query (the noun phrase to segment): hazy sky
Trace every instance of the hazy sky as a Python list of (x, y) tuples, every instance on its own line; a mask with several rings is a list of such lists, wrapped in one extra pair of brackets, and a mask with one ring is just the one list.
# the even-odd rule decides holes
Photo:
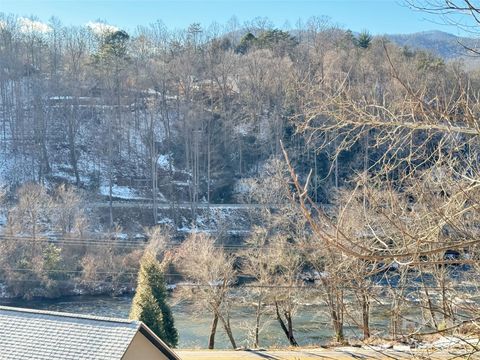
[(224, 25), (234, 14), (241, 23), (256, 17), (268, 17), (279, 27), (283, 27), (287, 21), (293, 29), (299, 18), (306, 19), (311, 16), (329, 16), (332, 22), (355, 31), (367, 30), (374, 34), (395, 33), (408, 33), (436, 29), (458, 34), (455, 28), (442, 25), (442, 21), (437, 17), (409, 9), (402, 0), (249, 0), (71, 0), (0, 0), (0, 12), (28, 17), (33, 15), (46, 22), (52, 15), (58, 18), (66, 25), (79, 25), (100, 19), (126, 30), (132, 30), (138, 25), (147, 25), (160, 19), (170, 28), (183, 28), (194, 22), (199, 22), (204, 26), (214, 21)]

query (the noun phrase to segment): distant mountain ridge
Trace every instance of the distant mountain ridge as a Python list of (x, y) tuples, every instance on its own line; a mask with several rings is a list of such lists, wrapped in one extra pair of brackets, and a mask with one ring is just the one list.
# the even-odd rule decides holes
[(400, 46), (406, 46), (413, 49), (424, 49), (430, 51), (447, 60), (462, 57), (469, 55), (469, 51), (465, 47), (476, 49), (479, 49), (480, 42), (478, 39), (466, 37), (461, 37), (445, 32), (435, 30), (408, 34), (388, 34), (384, 36)]

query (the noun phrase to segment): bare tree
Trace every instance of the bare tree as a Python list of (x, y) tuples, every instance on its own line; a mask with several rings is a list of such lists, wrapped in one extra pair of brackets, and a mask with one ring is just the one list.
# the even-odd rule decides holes
[(234, 269), (234, 257), (228, 254), (221, 248), (215, 245), (215, 240), (207, 235), (200, 233), (193, 233), (188, 239), (184, 241), (177, 251), (175, 261), (179, 271), (187, 281), (191, 282), (191, 287), (182, 289), (178, 296), (193, 301), (200, 311), (207, 311), (212, 314), (213, 320), (208, 343), (208, 348), (213, 349), (214, 347), (218, 321), (222, 324), (233, 348), (237, 348), (230, 322), (230, 309), (234, 301), (231, 286), (235, 280), (236, 272)]
[(79, 194), (75, 189), (66, 187), (65, 185), (61, 185), (56, 190), (52, 206), (53, 208), (53, 225), (61, 231), (62, 236), (69, 234), (76, 234), (80, 235), (84, 234), (87, 226), (87, 220), (84, 211), (84, 204)]
[[(301, 179), (285, 152), (295, 190), (294, 199), (298, 203), (316, 238), (339, 259), (355, 259), (368, 265), (362, 273), (366, 275), (376, 269), (397, 269), (398, 279), (390, 286), (392, 299), (392, 332), (395, 338), (401, 333), (400, 321), (408, 303), (407, 287), (413, 284), (411, 270), (431, 274), (435, 280), (423, 285), (430, 320), (438, 328), (438, 315), (448, 319), (450, 326), (453, 313), (451, 306), (455, 293), (447, 290), (450, 286), (447, 268), (454, 261), (445, 256), (449, 251), (470, 253), (478, 241), (469, 221), (478, 216), (477, 186), (479, 177), (478, 166), (478, 153), (470, 147), (479, 140), (476, 100), (475, 79), (454, 65), (446, 65), (442, 61), (421, 53), (408, 54), (390, 44), (376, 39), (362, 54), (359, 62), (350, 65), (345, 72), (342, 64), (332, 62), (319, 87), (316, 82), (305, 84), (312, 102), (303, 108), (305, 117), (299, 118), (299, 130), (306, 134), (319, 151), (327, 151), (334, 140), (333, 154), (334, 168), (342, 156), (361, 144), (365, 148), (363, 166), (357, 176), (350, 176), (350, 184), (342, 184), (348, 195), (334, 199), (339, 210), (334, 215), (316, 204), (311, 198), (310, 177)], [(437, 284), (441, 290), (439, 305), (432, 301), (428, 288)], [(362, 221), (354, 226), (344, 216), (359, 216)], [(362, 62), (373, 55), (377, 64), (374, 70), (369, 67), (374, 61)], [(363, 298), (364, 317), (368, 315), (368, 299)], [(368, 291), (368, 281), (357, 290)], [(357, 286), (362, 277), (353, 277)], [(343, 265), (349, 261), (335, 260)]]
[(252, 234), (246, 242), (247, 248), (244, 252), (239, 255), (242, 260), (242, 273), (255, 279), (255, 285), (259, 286), (249, 289), (247, 296), (253, 296), (255, 305), (254, 345), (254, 347), (260, 347), (260, 341), (261, 319), (266, 312), (266, 305), (269, 301), (269, 287), (272, 286), (273, 275), (275, 270), (275, 264), (272, 260), (271, 252), (267, 246), (268, 242), (268, 234), (266, 230), (262, 228), (254, 228)]
[(18, 190), (18, 203), (9, 213), (8, 221), (9, 223), (9, 227), (18, 229), (17, 232), (28, 234), (34, 241), (42, 236), (41, 232), (49, 222), (52, 209), (52, 203), (51, 199), (47, 193), (46, 188), (40, 185), (31, 183), (25, 185)]

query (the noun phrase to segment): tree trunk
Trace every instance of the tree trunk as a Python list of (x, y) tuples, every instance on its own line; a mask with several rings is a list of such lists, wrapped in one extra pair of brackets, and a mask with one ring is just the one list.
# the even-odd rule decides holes
[(293, 334), (293, 326), (292, 322), (291, 317), (287, 318), (288, 326), (287, 328), (287, 326), (283, 320), (280, 314), (278, 304), (279, 303), (275, 302), (276, 313), (277, 319), (291, 346), (298, 346), (298, 344)]
[(221, 320), (227, 335), (231, 343), (233, 349), (235, 349), (237, 348), (236, 344), (231, 328), (229, 318), (226, 319), (226, 321), (222, 315), (220, 318)]
[(108, 147), (107, 151), (108, 157), (108, 172), (109, 194), (109, 226), (110, 230), (113, 229), (113, 202), (112, 198), (113, 194), (112, 192), (113, 184), (113, 144), (112, 133), (113, 129), (112, 122), (112, 117), (110, 116), (107, 121), (108, 121)]
[(292, 346), (298, 346), (298, 344), (296, 341), (296, 340), (293, 335), (293, 323), (291, 315), (289, 312), (285, 312), (284, 314), (287, 321), (288, 333), (288, 337), (289, 341)]
[[(368, 132), (366, 133), (364, 141), (365, 141), (364, 148), (364, 163), (363, 165), (365, 176), (367, 176), (367, 174), (369, 166), (369, 134)], [(366, 188), (364, 185), (363, 204), (364, 210), (366, 207)]]
[(343, 292), (338, 290), (333, 287), (329, 285), (327, 281), (323, 280), (324, 285), (326, 290), (327, 299), (327, 303), (329, 308), (332, 325), (335, 335), (335, 340), (338, 342), (343, 342), (344, 338), (343, 327)]
[(152, 156), (152, 170), (151, 168), (152, 174), (152, 199), (153, 217), (154, 225), (156, 226), (158, 222), (158, 215), (157, 194), (157, 175), (156, 156)]
[(335, 309), (332, 309), (331, 313), (332, 319), (335, 335), (335, 340), (338, 342), (342, 342), (344, 339), (343, 328), (343, 324), (338, 313)]
[(76, 187), (80, 186), (80, 178), (78, 168), (78, 161), (76, 152), (75, 139), (75, 124), (77, 121), (78, 112), (77, 108), (78, 102), (76, 98), (75, 107), (68, 121), (68, 135), (70, 159), (71, 165), (73, 169), (76, 181)]
[(208, 349), (214, 349), (214, 345), (216, 332), (218, 323), (218, 315), (214, 313), (214, 317), (211, 328), (209, 340)]
[(363, 332), (364, 340), (368, 339), (370, 337), (369, 320), (370, 303), (369, 300), (368, 295), (364, 294), (362, 296), (362, 312)]
[(421, 274), (422, 276), (422, 281), (424, 289), (424, 292), (427, 300), (427, 304), (432, 323), (436, 330), (437, 328), (438, 330), (438, 323), (437, 323), (434, 309), (428, 289), (423, 279), (423, 274)]
[(154, 225), (157, 225), (158, 219), (157, 193), (158, 186), (157, 181), (158, 181), (157, 166), (158, 159), (157, 155), (157, 151), (155, 143), (155, 135), (153, 114), (149, 117), (151, 118), (150, 129), (150, 146), (151, 166), (152, 188), (152, 201), (153, 219)]
[(254, 347), (257, 348), (259, 347), (259, 330), (260, 326), (261, 310), (261, 298), (259, 298), (256, 309), (255, 328), (255, 332)]

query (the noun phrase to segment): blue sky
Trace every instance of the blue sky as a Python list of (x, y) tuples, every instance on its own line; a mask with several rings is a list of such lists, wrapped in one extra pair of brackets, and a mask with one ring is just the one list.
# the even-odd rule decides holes
[(213, 22), (225, 24), (234, 14), (241, 24), (256, 17), (269, 17), (277, 27), (282, 27), (287, 21), (293, 29), (299, 18), (306, 19), (311, 16), (329, 16), (334, 23), (354, 31), (368, 30), (373, 34), (396, 33), (409, 33), (435, 29), (459, 34), (454, 27), (443, 25), (438, 17), (409, 9), (402, 0), (265, 0), (87, 0), (0, 0), (0, 12), (28, 17), (32, 15), (45, 22), (52, 16), (59, 18), (65, 25), (80, 25), (100, 19), (126, 30), (132, 30), (138, 25), (147, 25), (161, 19), (170, 29), (183, 28), (194, 22), (199, 22), (205, 26)]

